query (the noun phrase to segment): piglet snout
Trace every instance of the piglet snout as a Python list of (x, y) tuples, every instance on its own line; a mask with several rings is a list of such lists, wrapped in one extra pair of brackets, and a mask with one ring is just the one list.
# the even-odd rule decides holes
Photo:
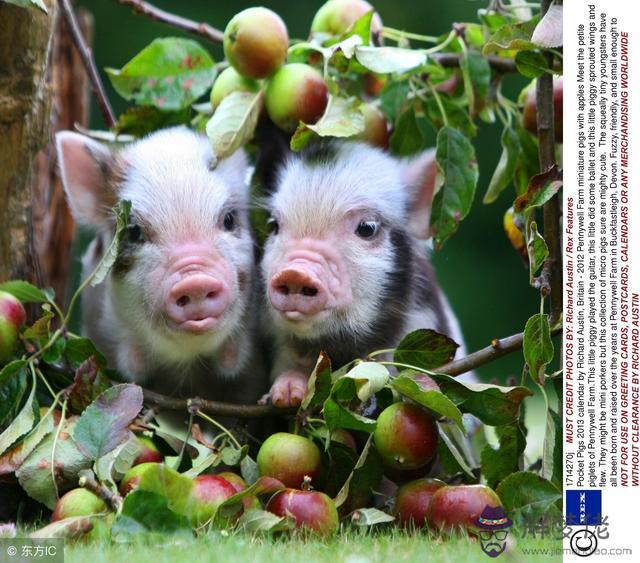
[(174, 284), (169, 291), (165, 303), (165, 311), (168, 318), (180, 328), (189, 332), (200, 333), (211, 329), (216, 323), (217, 319), (225, 310), (229, 303), (229, 292), (224, 283), (209, 273), (201, 272), (192, 272), (187, 274)]
[(280, 271), (272, 277), (269, 287), (269, 297), (273, 306), (292, 320), (296, 320), (298, 314), (313, 315), (323, 310), (327, 304), (328, 298), (327, 291), (323, 283), (315, 276), (311, 270), (300, 266), (294, 266)]

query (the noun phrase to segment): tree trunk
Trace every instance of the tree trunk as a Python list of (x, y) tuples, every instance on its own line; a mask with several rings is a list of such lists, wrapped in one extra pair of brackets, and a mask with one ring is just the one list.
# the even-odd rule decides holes
[[(53, 94), (50, 131), (51, 141), (37, 156), (34, 168), (33, 187), (33, 225), (36, 255), (40, 269), (36, 273), (40, 287), (51, 287), (55, 290), (57, 303), (64, 308), (67, 304), (69, 284), (71, 280), (71, 266), (74, 223), (66, 202), (57, 164), (53, 135), (56, 131), (72, 129), (77, 124), (87, 127), (89, 116), (89, 80), (62, 17), (59, 13), (56, 19), (50, 65), (51, 85)], [(87, 11), (80, 10), (75, 14), (87, 45), (92, 43), (93, 18)]]
[(32, 234), (31, 191), (32, 167), (36, 154), (49, 141), (51, 92), (47, 80), (47, 70), (52, 41), (56, 8), (54, 0), (45, 0), (48, 10), (48, 15), (36, 9), (18, 7), (4, 2), (0, 3), (0, 281), (12, 278), (20, 278), (35, 281), (35, 247)]

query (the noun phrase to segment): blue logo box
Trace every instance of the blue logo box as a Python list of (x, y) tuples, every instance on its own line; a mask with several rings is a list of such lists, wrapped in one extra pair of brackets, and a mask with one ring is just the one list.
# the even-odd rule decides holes
[(596, 526), (600, 525), (602, 518), (602, 490), (566, 490), (566, 497), (565, 507), (566, 515), (566, 524), (575, 526), (579, 525)]

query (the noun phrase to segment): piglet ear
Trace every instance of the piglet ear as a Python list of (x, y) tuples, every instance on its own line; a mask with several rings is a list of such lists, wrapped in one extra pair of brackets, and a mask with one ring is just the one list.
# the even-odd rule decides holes
[(417, 238), (425, 240), (431, 238), (430, 225), (430, 214), (433, 197), (435, 193), (437, 184), (437, 167), (434, 149), (430, 149), (415, 157), (406, 161), (403, 176), (404, 183), (410, 191), (409, 206), (409, 229)]
[(56, 145), (63, 185), (74, 217), (78, 222), (94, 225), (104, 222), (111, 214), (111, 209), (116, 202), (115, 195), (111, 189), (106, 177), (114, 156), (107, 147), (83, 135), (68, 131), (63, 131), (56, 134)]
[(252, 168), (250, 166), (247, 155), (244, 149), (239, 149), (230, 156), (220, 162), (216, 168), (216, 170), (229, 185), (233, 186), (237, 193), (242, 193), (248, 203), (250, 196), (250, 185)]

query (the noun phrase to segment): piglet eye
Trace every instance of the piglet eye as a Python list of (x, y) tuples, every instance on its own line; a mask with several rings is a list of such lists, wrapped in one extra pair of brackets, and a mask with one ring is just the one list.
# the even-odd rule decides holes
[(236, 215), (235, 211), (233, 211), (226, 213), (224, 217), (223, 224), (225, 230), (227, 231), (231, 231), (235, 228), (236, 222)]
[(272, 234), (277, 235), (279, 231), (279, 226), (278, 222), (274, 217), (270, 217), (267, 222), (267, 230), (269, 234)]
[(358, 237), (365, 239), (370, 239), (376, 236), (379, 231), (380, 225), (377, 221), (373, 221), (361, 221), (358, 225), (355, 232)]
[(127, 228), (127, 237), (130, 242), (135, 243), (142, 243), (146, 242), (146, 238), (142, 229), (139, 225), (135, 224), (130, 224)]

